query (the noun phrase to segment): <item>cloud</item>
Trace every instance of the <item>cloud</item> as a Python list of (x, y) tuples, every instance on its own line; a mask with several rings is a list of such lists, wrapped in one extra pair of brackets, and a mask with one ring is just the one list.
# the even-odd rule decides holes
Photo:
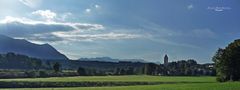
[(206, 9), (212, 10), (217, 12), (221, 12), (227, 10), (231, 10), (233, 8), (229, 7), (224, 7), (220, 6), (217, 6), (213, 7), (209, 7)]
[(48, 42), (54, 42), (61, 41), (65, 40), (61, 37), (58, 37), (50, 33), (45, 33), (41, 34), (33, 34), (26, 37), (17, 37), (15, 38), (20, 38), (27, 39), (31, 41), (39, 43)]
[[(126, 33), (122, 33), (118, 32), (119, 33), (113, 32), (101, 32), (105, 27), (102, 25), (98, 24), (80, 23), (62, 22), (58, 22), (36, 21), (31, 19), (25, 18), (21, 18), (11, 17), (9, 16), (4, 19), (0, 21), (0, 33), (6, 35), (17, 38), (22, 38), (35, 42), (59, 42), (82, 41), (86, 41), (105, 40), (110, 40), (129, 39), (137, 38), (142, 37), (139, 35)], [(95, 32), (96, 30), (100, 30), (100, 32)]]
[(86, 13), (90, 13), (91, 11), (92, 10), (88, 8), (86, 9), (85, 10)]
[(65, 13), (59, 16), (61, 17), (57, 19), (61, 21), (66, 21), (66, 19), (67, 19), (72, 16), (73, 16), (73, 14), (69, 12)]
[(99, 4), (98, 6), (97, 4), (93, 6), (97, 9), (101, 8)]
[(72, 23), (68, 22), (64, 23), (59, 22), (55, 22), (37, 21), (25, 18), (17, 18), (8, 16), (4, 19), (0, 21), (0, 33), (3, 34), (15, 37), (24, 37), (33, 35), (38, 34), (50, 33), (60, 31), (66, 32), (69, 31), (77, 31), (82, 32), (87, 31), (98, 30), (102, 30), (104, 27), (102, 25), (98, 24), (78, 23)]
[(77, 33), (61, 32), (54, 32), (53, 35), (64, 38), (65, 39), (69, 41), (88, 41), (103, 40), (112, 40), (127, 39), (132, 39), (141, 37), (141, 35), (130, 34), (122, 33), (116, 33), (112, 32), (108, 33), (94, 34), (81, 34)]
[(47, 20), (48, 21), (53, 21), (57, 16), (57, 14), (56, 13), (51, 11), (52, 10), (38, 10), (31, 13), (34, 15), (38, 15), (42, 17), (42, 18)]
[(142, 30), (141, 31), (149, 34), (150, 35), (159, 37), (163, 38), (174, 37), (180, 36), (183, 34), (181, 33), (176, 30), (170, 29), (171, 28), (166, 28), (154, 22), (143, 19), (142, 19), (139, 21), (137, 22), (141, 22), (140, 25)]
[[(22, 25), (35, 26), (64, 26), (60, 28), (64, 29), (67, 28), (71, 28), (72, 30), (76, 29), (74, 30), (100, 30), (104, 28), (103, 25), (97, 24), (80, 23), (62, 22), (53, 22), (55, 21), (50, 22), (42, 21), (38, 21), (26, 18), (19, 18), (8, 16), (6, 17), (4, 17), (6, 18), (0, 21), (1, 24), (5, 24), (9, 26), (11, 26), (12, 24), (13, 28), (15, 24), (16, 27), (22, 28), (20, 27), (22, 23)], [(56, 29), (60, 30), (62, 29), (57, 28)], [(56, 28), (49, 28), (51, 29), (55, 29)], [(44, 27), (43, 28), (44, 30)]]
[(88, 8), (86, 8), (84, 12), (88, 14), (92, 12), (100, 10), (101, 6), (97, 4), (93, 5), (92, 5)]
[(191, 43), (185, 42), (187, 41), (183, 41), (180, 39), (194, 38), (196, 37), (192, 37), (193, 33), (192, 30), (188, 30), (184, 31), (180, 29), (177, 30), (169, 28), (166, 28), (158, 24), (148, 20), (142, 19), (140, 19), (141, 24), (140, 24), (142, 28), (141, 30), (138, 30), (145, 34), (144, 36), (151, 41), (159, 43), (165, 45), (175, 46), (179, 47), (190, 48), (195, 48), (199, 49), (199, 46), (197, 46)]
[(192, 30), (192, 32), (188, 35), (194, 36), (192, 37), (203, 38), (215, 38), (217, 36), (215, 32), (214, 33), (211, 29), (205, 28), (207, 29), (196, 29)]
[(31, 8), (35, 8), (38, 7), (39, 4), (41, 4), (42, 0), (19, 0), (21, 3)]
[(187, 9), (190, 10), (194, 8), (193, 4), (191, 4), (187, 6)]
[(31, 13), (31, 15), (35, 16), (39, 16), (41, 20), (44, 20), (49, 22), (54, 21), (65, 21), (70, 18), (72, 18), (73, 14), (70, 12), (62, 13), (58, 14), (60, 13), (57, 14), (57, 13), (50, 10), (38, 10)]
[(164, 44), (175, 46), (179, 47), (180, 45), (180, 47), (191, 48), (199, 49), (201, 47), (194, 45), (190, 44), (181, 42), (178, 42), (174, 41), (161, 38), (162, 39), (151, 38), (149, 39), (155, 42), (158, 42)]

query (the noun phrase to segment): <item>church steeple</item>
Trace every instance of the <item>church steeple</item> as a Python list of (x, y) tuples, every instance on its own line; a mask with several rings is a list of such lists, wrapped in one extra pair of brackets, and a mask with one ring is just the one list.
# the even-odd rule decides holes
[(168, 64), (168, 58), (167, 53), (164, 57), (164, 65), (167, 66)]

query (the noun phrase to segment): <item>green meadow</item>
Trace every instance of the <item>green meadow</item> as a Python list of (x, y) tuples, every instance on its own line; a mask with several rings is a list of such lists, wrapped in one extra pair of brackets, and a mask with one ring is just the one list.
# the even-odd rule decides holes
[(215, 79), (215, 77), (207, 77), (205, 76), (201, 77), (197, 77), (179, 76), (153, 76), (141, 75), (137, 76), (133, 75), (134, 76), (85, 76), (67, 77), (60, 77), (42, 78), (30, 78), (12, 79), (0, 79), (0, 81), (22, 81), (37, 82), (41, 81), (48, 82), (82, 82), (86, 81), (91, 82), (98, 82), (96, 81), (105, 82), (216, 82)]
[(161, 82), (160, 84), (148, 85), (139, 85), (119, 86), (111, 86), (91, 87), (55, 87), (35, 88), (4, 88), (3, 90), (54, 90), (239, 90), (240, 88), (240, 82), (228, 82), (222, 83), (216, 82), (215, 77), (197, 77), (177, 76), (147, 76), (143, 75), (145, 76), (89, 76), (69, 77), (61, 77), (41, 78), (35, 78), (15, 79), (0, 79), (0, 82), (60, 82), (64, 83), (71, 82), (111, 82), (115, 83), (120, 82)]

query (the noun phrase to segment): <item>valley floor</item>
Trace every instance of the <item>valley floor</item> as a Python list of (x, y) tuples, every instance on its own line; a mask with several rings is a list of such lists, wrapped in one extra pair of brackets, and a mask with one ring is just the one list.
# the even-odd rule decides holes
[(47, 88), (5, 88), (1, 90), (240, 90), (240, 82), (233, 82), (219, 83), (215, 81), (215, 77), (177, 77), (171, 76), (173, 77), (157, 76), (91, 76), (83, 76), (81, 77), (65, 77), (45, 78), (38, 78), (32, 79), (34, 78), (18, 79), (0, 79), (0, 82), (50, 82), (64, 82), (75, 82), (110, 82), (114, 83), (123, 82), (161, 82), (160, 84), (150, 85), (142, 85), (118, 86), (108, 86), (94, 87), (96, 86), (90, 87), (67, 87), (51, 88), (45, 87)]

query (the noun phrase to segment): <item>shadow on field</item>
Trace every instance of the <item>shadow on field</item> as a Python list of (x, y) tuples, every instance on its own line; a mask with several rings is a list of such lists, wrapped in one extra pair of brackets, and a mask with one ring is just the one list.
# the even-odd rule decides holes
[(35, 82), (21, 81), (17, 81), (11, 82), (1, 81), (0, 84), (0, 88), (38, 88), (55, 87), (95, 87), (112, 86), (125, 86), (142, 85), (151, 85), (168, 84), (179, 84), (196, 83), (214, 83), (212, 82)]

